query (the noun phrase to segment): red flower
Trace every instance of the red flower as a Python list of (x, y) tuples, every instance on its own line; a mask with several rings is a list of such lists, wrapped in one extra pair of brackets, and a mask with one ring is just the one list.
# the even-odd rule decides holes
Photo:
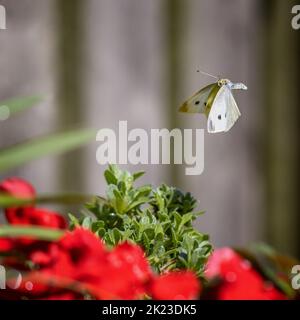
[(42, 266), (44, 272), (59, 276), (75, 279), (82, 278), (87, 271), (90, 276), (92, 272), (97, 271), (97, 265), (105, 253), (105, 249), (100, 239), (90, 231), (81, 228), (77, 228), (72, 232), (68, 232), (57, 242), (52, 243), (48, 251), (36, 251), (31, 254), (30, 258), (33, 262)]
[(5, 252), (13, 249), (14, 247), (14, 243), (12, 239), (4, 238), (0, 238), (0, 252)]
[(113, 251), (109, 255), (109, 261), (115, 268), (119, 268), (121, 265), (126, 266), (127, 271), (130, 272), (130, 276), (135, 278), (140, 281), (146, 281), (150, 278), (151, 272), (149, 265), (146, 259), (145, 260), (145, 255), (143, 251), (139, 246), (135, 245), (125, 242), (115, 247)]
[(0, 185), (0, 192), (8, 193), (9, 195), (20, 198), (29, 199), (34, 198), (36, 194), (35, 190), (34, 190), (33, 186), (26, 181), (20, 178), (15, 177), (4, 180)]
[[(10, 208), (5, 209), (6, 218), (10, 224), (19, 225), (36, 225), (50, 228), (65, 229), (67, 226), (67, 222), (64, 217), (57, 213), (46, 209), (36, 208), (32, 205)], [(45, 249), (48, 245), (48, 243), (44, 241), (39, 241), (35, 240), (31, 237), (21, 237), (16, 239), (4, 238), (0, 238), (0, 252), (10, 252), (14, 250), (24, 254), (25, 253), (27, 254), (39, 248)], [(27, 199), (34, 199), (36, 195), (33, 186), (24, 180), (19, 178), (10, 178), (3, 181), (0, 185), (0, 192), (6, 193), (15, 197)]]
[(151, 269), (142, 249), (138, 246), (126, 242), (119, 245), (112, 251), (108, 254), (107, 259), (109, 266), (110, 267), (105, 269), (103, 278), (99, 286), (100, 290), (104, 292), (100, 295), (102, 299), (113, 299), (117, 298), (122, 299), (134, 299), (142, 297), (146, 292), (146, 286), (148, 282), (152, 277)]
[(25, 207), (21, 208), (12, 208), (6, 209), (6, 216), (9, 223), (16, 225), (34, 225), (47, 227), (52, 228), (64, 229), (67, 227), (67, 223), (63, 216), (55, 212), (46, 209), (30, 207)]
[(205, 274), (208, 279), (218, 278), (222, 281), (213, 294), (213, 298), (221, 300), (273, 300), (286, 299), (284, 295), (274, 287), (272, 283), (265, 281), (259, 273), (254, 269), (249, 261), (243, 258), (230, 248), (223, 248), (215, 251), (209, 259)]
[[(49, 210), (36, 208), (31, 205), (29, 206), (25, 206), (14, 208), (7, 208), (5, 211), (6, 217), (9, 223), (13, 224), (22, 225), (37, 225), (46, 227), (64, 229), (67, 227), (67, 223), (65, 219), (59, 214), (55, 212)], [(3, 192), (15, 197), (27, 199), (34, 199), (36, 195), (34, 188), (29, 183), (22, 179), (18, 178), (10, 178), (3, 181), (0, 185), (0, 192)]]
[(197, 278), (193, 272), (189, 271), (183, 272), (174, 272), (163, 275), (155, 279), (151, 285), (150, 290), (154, 299), (163, 300), (188, 300), (195, 299), (199, 296), (201, 287), (199, 282)]
[(135, 245), (125, 243), (118, 246), (112, 251), (108, 251), (104, 246), (101, 240), (90, 231), (81, 228), (77, 228), (72, 232), (68, 232), (61, 240), (51, 245), (48, 251), (38, 251), (34, 252), (30, 255), (30, 259), (41, 268), (39, 274), (51, 280), (55, 279), (59, 282), (63, 282), (69, 286), (79, 283), (95, 297), (99, 299), (135, 299), (145, 294), (146, 289), (146, 285), (152, 276), (150, 267), (141, 248)]
[[(90, 231), (82, 228), (78, 228), (71, 232), (67, 232), (60, 240), (44, 246), (37, 246), (33, 249), (34, 245), (24, 246), (22, 252), (26, 260), (30, 260), (35, 267), (36, 271), (28, 272), (18, 289), (0, 292), (1, 297), (7, 299), (19, 299), (23, 297), (30, 299), (82, 299), (86, 293), (97, 299), (137, 299), (149, 294), (156, 299), (194, 299), (199, 295), (200, 285), (195, 275), (191, 271), (170, 273), (159, 277), (153, 275), (149, 264), (145, 257), (143, 250), (139, 246), (125, 242), (117, 246), (111, 251), (107, 250), (101, 240)], [(13, 257), (14, 264), (18, 261)], [(4, 246), (8, 244), (3, 242)]]

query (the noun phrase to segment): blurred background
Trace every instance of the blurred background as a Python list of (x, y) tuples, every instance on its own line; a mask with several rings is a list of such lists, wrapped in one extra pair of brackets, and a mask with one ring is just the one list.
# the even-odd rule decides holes
[[(0, 30), (0, 100), (36, 94), (41, 94), (46, 98), (38, 107), (0, 123), (0, 148), (49, 133), (75, 127), (111, 128), (117, 130), (119, 120), (127, 120), (129, 129), (140, 128), (206, 128), (206, 119), (202, 116), (177, 113), (179, 105), (201, 87), (213, 80), (196, 72), (199, 69), (237, 81), (243, 82), (249, 87), (247, 92), (235, 92), (235, 97), (243, 115), (229, 133), (212, 135), (205, 133), (205, 170), (201, 176), (184, 176), (185, 165), (165, 165), (121, 166), (132, 171), (145, 170), (146, 174), (141, 182), (157, 185), (164, 182), (193, 193), (199, 201), (199, 207), (207, 212), (197, 222), (198, 229), (210, 234), (214, 246), (243, 246), (253, 242), (265, 241), (285, 253), (300, 256), (299, 167), (299, 118), (300, 31), (291, 28), (291, 9), (298, 1), (266, 0), (34, 0), (0, 0), (7, 10), (7, 30)], [(34, 184), (39, 192), (75, 191), (99, 194), (106, 192), (103, 174), (105, 168), (96, 163), (97, 141), (92, 141), (88, 146), (60, 157), (47, 157), (7, 173), (0, 178), (16, 175), (26, 178)]]

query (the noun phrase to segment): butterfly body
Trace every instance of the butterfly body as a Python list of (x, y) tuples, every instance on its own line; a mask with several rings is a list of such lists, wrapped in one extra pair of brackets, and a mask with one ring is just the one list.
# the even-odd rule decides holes
[(207, 129), (209, 133), (227, 132), (234, 124), (241, 115), (231, 91), (235, 89), (240, 90), (247, 90), (247, 87), (241, 83), (233, 83), (227, 79), (221, 79), (209, 85), (200, 90), (181, 105), (179, 111), (189, 113), (201, 113), (206, 115), (208, 119), (207, 125)]

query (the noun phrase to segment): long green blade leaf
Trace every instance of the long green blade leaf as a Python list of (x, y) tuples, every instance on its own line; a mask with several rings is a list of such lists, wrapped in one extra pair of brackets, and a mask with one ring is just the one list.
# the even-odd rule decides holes
[(4, 150), (0, 152), (0, 172), (2, 172), (19, 166), (25, 163), (50, 154), (57, 154), (71, 150), (80, 146), (84, 144), (95, 136), (94, 130), (80, 130), (78, 131), (72, 131), (41, 138), (12, 147)]
[(12, 115), (16, 113), (20, 112), (31, 107), (32, 107), (42, 101), (42, 98), (38, 96), (32, 96), (30, 97), (18, 98), (4, 101), (0, 102), (0, 107), (3, 106), (7, 107), (9, 110), (9, 114)]
[(55, 229), (40, 227), (32, 227), (34, 226), (26, 227), (21, 226), (23, 227), (9, 226), (5, 225), (0, 227), (0, 237), (19, 237), (28, 236), (33, 237), (40, 240), (54, 241), (60, 238), (64, 233), (64, 231)]
[[(0, 208), (14, 207), (27, 205), (34, 204), (60, 204), (65, 205), (78, 204), (82, 204), (87, 202), (91, 200), (95, 196), (91, 195), (75, 193), (52, 195), (43, 195), (36, 197), (38, 198), (26, 199), (17, 198), (1, 193), (0, 194)], [(105, 201), (105, 199), (102, 200)]]
[(25, 205), (32, 204), (34, 203), (34, 199), (23, 199), (17, 198), (4, 194), (0, 194), (0, 208), (4, 208), (21, 206)]

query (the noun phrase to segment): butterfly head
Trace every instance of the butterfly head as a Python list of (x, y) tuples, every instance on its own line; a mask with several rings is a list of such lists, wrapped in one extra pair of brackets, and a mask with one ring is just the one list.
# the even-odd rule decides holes
[(231, 83), (232, 82), (228, 79), (219, 79), (221, 80), (217, 80), (219, 81), (217, 82), (220, 87), (224, 85), (227, 85)]

